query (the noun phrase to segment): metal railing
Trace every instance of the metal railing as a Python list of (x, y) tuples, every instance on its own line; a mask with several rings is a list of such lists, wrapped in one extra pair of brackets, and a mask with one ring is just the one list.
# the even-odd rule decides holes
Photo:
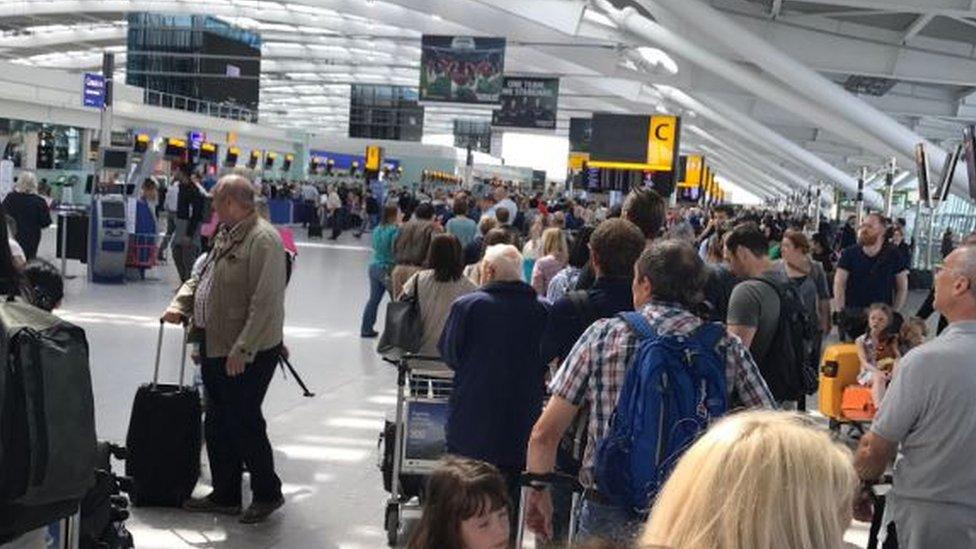
[(258, 113), (253, 110), (231, 104), (217, 103), (149, 89), (144, 89), (143, 104), (192, 112), (213, 117), (254, 123), (258, 123)]

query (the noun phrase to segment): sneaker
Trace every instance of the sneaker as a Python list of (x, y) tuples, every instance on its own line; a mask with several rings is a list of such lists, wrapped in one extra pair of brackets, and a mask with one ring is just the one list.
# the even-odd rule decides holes
[(284, 505), (285, 501), (283, 497), (279, 497), (278, 499), (270, 502), (266, 502), (254, 501), (245, 511), (239, 522), (243, 524), (252, 524), (262, 522), (277, 509)]
[(361, 337), (364, 338), (370, 339), (371, 338), (375, 338), (380, 334), (374, 330), (367, 332), (361, 333)]
[(241, 505), (223, 505), (212, 500), (209, 495), (201, 498), (191, 498), (183, 502), (182, 507), (185, 510), (191, 512), (222, 514), (234, 516), (241, 514)]

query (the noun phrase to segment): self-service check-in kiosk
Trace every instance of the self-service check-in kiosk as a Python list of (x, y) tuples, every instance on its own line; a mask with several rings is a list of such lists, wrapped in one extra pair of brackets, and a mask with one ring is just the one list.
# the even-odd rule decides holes
[[(89, 235), (89, 265), (92, 282), (124, 283), (128, 241), (125, 184), (121, 193), (104, 193), (96, 188), (92, 195)], [(102, 152), (102, 170), (119, 170), (126, 178), (131, 167), (129, 149), (105, 148)]]
[(92, 280), (96, 282), (124, 282), (128, 238), (125, 200), (123, 196), (113, 194), (94, 197), (91, 215), (91, 266)]

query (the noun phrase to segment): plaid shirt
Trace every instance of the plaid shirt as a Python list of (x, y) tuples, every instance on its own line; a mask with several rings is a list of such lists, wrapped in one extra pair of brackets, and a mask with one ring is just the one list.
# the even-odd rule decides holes
[[(581, 336), (549, 384), (551, 394), (562, 398), (578, 407), (588, 402), (590, 411), (587, 429), (587, 442), (579, 478), (585, 487), (593, 488), (594, 484), (592, 472), (597, 444), (605, 436), (610, 418), (615, 408), (626, 371), (632, 365), (639, 343), (637, 334), (621, 319), (616, 317), (597, 321)], [(735, 403), (748, 407), (776, 408), (775, 401), (750, 354), (737, 337), (726, 334), (717, 345), (718, 354), (725, 356), (727, 385)], [(660, 334), (686, 335), (701, 326), (702, 320), (678, 305), (657, 301), (645, 305), (641, 312)]]

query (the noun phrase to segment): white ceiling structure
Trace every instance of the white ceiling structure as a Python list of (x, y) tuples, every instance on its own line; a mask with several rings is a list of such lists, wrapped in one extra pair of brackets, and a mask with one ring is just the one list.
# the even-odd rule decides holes
[[(350, 83), (418, 84), (421, 34), (463, 34), (507, 37), (506, 73), (561, 77), (558, 133), (566, 134), (569, 118), (597, 112), (672, 112), (683, 115), (682, 148), (704, 152), (726, 178), (761, 196), (782, 196), (820, 181), (851, 190), (862, 166), (877, 174), (895, 156), (902, 171), (911, 169), (912, 146), (924, 138), (935, 170), (959, 140), (963, 125), (976, 118), (976, 2), (967, 0), (451, 0), (4, 0), (0, 5), (0, 57), (27, 64), (78, 71), (98, 69), (102, 51), (116, 52), (118, 65), (124, 68), (126, 32), (125, 13), (136, 11), (212, 15), (258, 33), (263, 37), (260, 122), (314, 133), (346, 131)], [(426, 105), (425, 133), (450, 133), (453, 118), (490, 119), (490, 108), (453, 105)], [(956, 174), (954, 192), (966, 194), (962, 168)], [(897, 181), (910, 185), (912, 178), (901, 174)], [(881, 197), (872, 191), (867, 198), (877, 204)]]

